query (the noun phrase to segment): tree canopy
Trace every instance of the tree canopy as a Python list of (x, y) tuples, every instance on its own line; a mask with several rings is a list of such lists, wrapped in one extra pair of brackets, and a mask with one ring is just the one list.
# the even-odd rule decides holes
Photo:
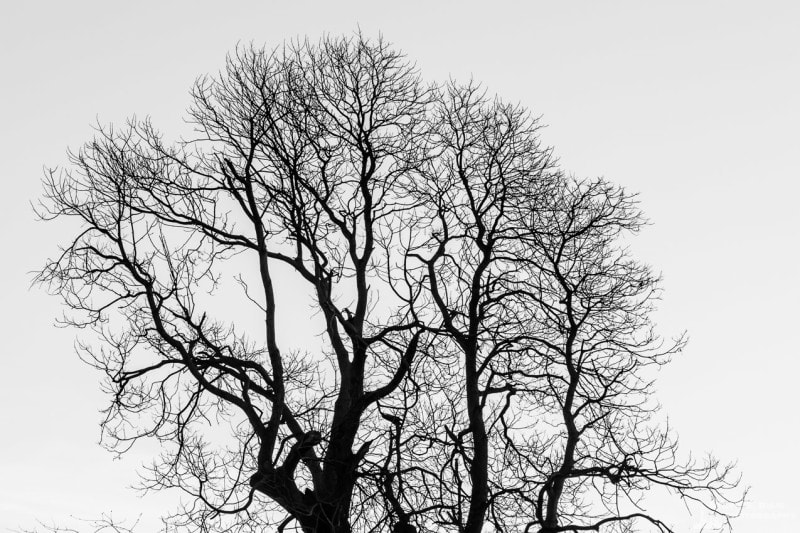
[[(101, 128), (95, 138), (71, 156), (71, 166), (46, 174), (41, 217), (78, 220), (81, 230), (41, 272), (38, 279), (63, 298), (70, 311), (65, 322), (94, 332), (80, 343), (81, 356), (103, 372), (110, 401), (102, 424), (108, 446), (123, 453), (142, 438), (159, 439), (163, 452), (141, 479), (146, 488), (176, 488), (185, 492), (184, 506), (169, 517), (173, 525), (201, 531), (297, 530), (309, 533), (448, 531), (466, 532), (671, 531), (670, 519), (651, 512), (646, 495), (660, 492), (681, 499), (719, 526), (728, 526), (741, 498), (729, 465), (680, 454), (674, 434), (660, 420), (652, 394), (654, 370), (683, 348), (684, 338), (664, 342), (649, 319), (660, 281), (650, 267), (632, 258), (624, 243), (645, 224), (634, 195), (604, 179), (577, 179), (564, 172), (538, 136), (539, 120), (522, 106), (505, 103), (474, 83), (427, 84), (406, 57), (383, 40), (354, 36), (288, 44), (274, 50), (238, 47), (217, 76), (199, 78), (192, 91), (192, 137), (169, 144), (148, 120)], [(306, 286), (311, 307), (308, 324), (289, 325), (277, 287), (290, 279)], [(280, 333), (290, 327), (307, 337), (288, 343)]]

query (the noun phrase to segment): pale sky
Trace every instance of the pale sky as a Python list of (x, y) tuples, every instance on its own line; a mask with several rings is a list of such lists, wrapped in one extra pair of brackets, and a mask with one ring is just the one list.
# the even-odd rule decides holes
[(60, 311), (59, 300), (30, 285), (31, 276), (68, 236), (63, 227), (35, 222), (30, 203), (38, 197), (43, 167), (64, 164), (67, 147), (77, 148), (92, 135), (92, 123), (120, 122), (130, 115), (149, 116), (168, 137), (179, 136), (192, 82), (199, 75), (216, 72), (238, 41), (276, 46), (286, 39), (363, 31), (368, 36), (380, 32), (416, 62), (426, 80), (475, 79), (505, 99), (521, 103), (543, 117), (543, 140), (554, 147), (564, 169), (580, 176), (603, 176), (638, 192), (651, 225), (634, 241), (637, 255), (663, 272), (665, 295), (656, 319), (663, 334), (690, 332), (689, 348), (658, 376), (659, 398), (686, 451), (713, 451), (722, 461), (736, 460), (751, 500), (734, 528), (738, 533), (797, 532), (800, 473), (797, 384), (800, 356), (795, 338), (800, 286), (797, 279), (800, 176), (800, 3), (792, 1), (580, 2), (363, 2), (53, 1), (4, 2), (0, 10), (0, 174), (1, 288), (0, 327), (0, 429), (0, 531), (109, 512), (149, 522), (176, 506), (177, 494), (141, 498), (127, 487), (136, 481), (134, 469), (155, 451), (144, 446), (120, 461), (98, 446), (100, 411), (106, 404), (98, 386), (100, 376), (78, 360), (72, 348), (76, 332), (52, 327)]

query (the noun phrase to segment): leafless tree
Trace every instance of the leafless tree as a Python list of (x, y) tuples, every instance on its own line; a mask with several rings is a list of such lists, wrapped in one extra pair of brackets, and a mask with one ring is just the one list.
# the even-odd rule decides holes
[[(68, 324), (93, 330), (96, 341), (79, 344), (83, 357), (105, 373), (110, 402), (103, 425), (109, 446), (122, 453), (141, 438), (158, 438), (164, 453), (142, 477), (145, 489), (178, 488), (190, 496), (185, 506), (169, 518), (172, 524), (202, 531), (240, 531), (295, 528), (307, 532), (412, 531), (582, 531), (642, 520), (666, 532), (669, 526), (639, 507), (642, 495), (653, 486), (665, 487), (725, 517), (734, 481), (717, 463), (677, 462), (675, 442), (652, 422), (648, 367), (662, 365), (683, 343), (662, 347), (647, 318), (658, 284), (649, 269), (628, 258), (618, 243), (620, 235), (642, 225), (632, 197), (607, 183), (567, 180), (538, 138), (538, 121), (524, 109), (489, 98), (477, 85), (424, 85), (412, 64), (387, 44), (357, 36), (288, 45), (271, 51), (240, 47), (218, 76), (197, 81), (189, 114), (194, 137), (170, 146), (148, 121), (133, 120), (120, 130), (108, 127), (74, 156), (70, 168), (46, 175), (42, 218), (79, 220), (78, 235), (43, 270), (38, 279), (65, 298)], [(281, 345), (282, 313), (275, 287), (291, 277), (306, 285), (321, 327), (307, 326), (308, 338), (323, 334), (318, 354)], [(261, 325), (254, 331), (245, 327), (254, 311)], [(230, 278), (242, 285), (239, 293), (230, 290)]]
[(646, 522), (660, 531), (671, 531), (667, 521), (647, 512), (640, 504), (644, 493), (658, 487), (678, 496), (690, 506), (698, 504), (725, 525), (741, 503), (733, 490), (738, 482), (730, 468), (711, 458), (700, 462), (680, 459), (672, 432), (656, 423), (657, 406), (652, 398), (652, 369), (665, 364), (685, 345), (683, 336), (667, 344), (656, 335), (649, 316), (658, 293), (658, 280), (649, 267), (632, 259), (620, 241), (627, 234), (635, 233), (644, 223), (633, 196), (602, 180), (583, 181), (566, 179), (553, 198), (552, 209), (533, 209), (525, 219), (525, 280), (520, 289), (520, 309), (531, 335), (526, 348), (536, 374), (533, 398), (521, 398), (553, 429), (539, 433), (539, 446), (546, 452), (526, 458), (535, 475), (535, 514), (525, 526), (543, 532), (629, 529)]

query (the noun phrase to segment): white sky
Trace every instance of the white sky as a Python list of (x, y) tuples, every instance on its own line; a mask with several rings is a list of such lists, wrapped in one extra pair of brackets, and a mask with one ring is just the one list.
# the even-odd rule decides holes
[(172, 508), (177, 494), (140, 500), (127, 486), (136, 481), (132, 471), (153, 452), (144, 448), (119, 462), (96, 445), (103, 398), (98, 389), (98, 375), (78, 361), (71, 348), (76, 332), (52, 328), (60, 303), (37, 288), (29, 289), (31, 275), (67, 236), (61, 227), (34, 222), (30, 203), (39, 195), (42, 166), (63, 164), (67, 147), (76, 148), (91, 136), (91, 122), (119, 122), (132, 114), (149, 115), (168, 137), (177, 136), (193, 79), (221, 68), (225, 54), (240, 41), (274, 45), (296, 36), (380, 31), (415, 60), (427, 80), (475, 78), (508, 100), (521, 102), (543, 116), (545, 142), (554, 146), (564, 168), (584, 177), (602, 175), (641, 193), (642, 206), (653, 223), (635, 242), (638, 255), (664, 272), (666, 294), (657, 318), (665, 334), (690, 331), (689, 349), (659, 376), (659, 397), (686, 450), (715, 452), (722, 460), (738, 460), (745, 484), (751, 485), (750, 502), (735, 532), (797, 531), (800, 472), (797, 387), (800, 360), (794, 336), (800, 298), (798, 271), (800, 104), (800, 3), (791, 1), (645, 2), (295, 2), (75, 1), (4, 2), (0, 10), (0, 292), (4, 305), (0, 306), (0, 530), (112, 511), (118, 516), (152, 518)]

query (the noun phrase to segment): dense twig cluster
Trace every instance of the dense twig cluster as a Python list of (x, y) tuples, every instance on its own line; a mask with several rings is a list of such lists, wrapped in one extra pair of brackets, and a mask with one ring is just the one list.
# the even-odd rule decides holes
[[(62, 296), (73, 312), (67, 322), (95, 330), (102, 343), (80, 345), (85, 358), (106, 374), (111, 402), (103, 425), (111, 447), (123, 452), (139, 438), (154, 437), (163, 443), (163, 455), (144, 476), (145, 488), (178, 488), (192, 496), (171, 522), (201, 530), (299, 529), (306, 532), (394, 531), (627, 531), (636, 526), (672, 531), (640, 502), (648, 490), (661, 487), (725, 521), (737, 508), (729, 469), (714, 462), (680, 461), (673, 436), (653, 420), (650, 367), (662, 366), (684, 343), (663, 344), (648, 319), (659, 281), (649, 268), (630, 258), (620, 241), (643, 224), (632, 195), (602, 180), (577, 180), (563, 175), (537, 137), (538, 121), (524, 109), (490, 98), (476, 85), (426, 86), (403, 56), (385, 43), (356, 36), (286, 46), (271, 52), (239, 48), (218, 77), (198, 80), (189, 115), (196, 137), (170, 147), (147, 121), (131, 121), (123, 130), (105, 129), (73, 157), (73, 169), (47, 175), (42, 217), (79, 219), (81, 232), (40, 274), (40, 280)], [(280, 343), (281, 307), (275, 288), (288, 275), (305, 283), (322, 324), (320, 353), (306, 353)], [(236, 319), (258, 313), (260, 329), (248, 332)], [(243, 292), (232, 295), (222, 287), (235, 276)]]

